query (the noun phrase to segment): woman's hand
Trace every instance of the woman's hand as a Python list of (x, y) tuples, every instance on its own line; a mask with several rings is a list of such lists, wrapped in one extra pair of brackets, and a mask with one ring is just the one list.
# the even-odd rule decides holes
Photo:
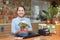
[(17, 30), (15, 34), (26, 32), (29, 32), (27, 28), (23, 28), (25, 29)]
[(22, 29), (21, 28), (20, 32), (28, 32), (28, 29), (26, 28)]

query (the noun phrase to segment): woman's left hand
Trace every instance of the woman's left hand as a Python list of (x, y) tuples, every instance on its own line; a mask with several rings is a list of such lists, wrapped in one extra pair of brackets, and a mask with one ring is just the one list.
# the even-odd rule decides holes
[(29, 29), (25, 28), (21, 30), (19, 31), (21, 32), (28, 32), (28, 30)]

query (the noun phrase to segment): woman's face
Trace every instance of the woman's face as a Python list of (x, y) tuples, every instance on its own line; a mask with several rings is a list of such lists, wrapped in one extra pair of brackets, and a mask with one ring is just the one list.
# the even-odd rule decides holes
[(25, 13), (25, 11), (23, 7), (19, 7), (17, 13), (20, 17), (24, 17)]

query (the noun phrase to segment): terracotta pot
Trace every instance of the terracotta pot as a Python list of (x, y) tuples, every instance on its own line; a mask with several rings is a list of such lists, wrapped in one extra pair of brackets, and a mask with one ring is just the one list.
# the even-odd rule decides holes
[(47, 25), (48, 24), (51, 24), (51, 20), (46, 20)]
[(25, 27), (21, 27), (21, 31), (27, 31), (27, 28)]
[(25, 27), (24, 25), (22, 28), (21, 26), (21, 31), (24, 31)]
[(53, 22), (55, 25), (56, 22), (59, 23), (59, 18), (53, 18), (52, 20), (52, 24)]

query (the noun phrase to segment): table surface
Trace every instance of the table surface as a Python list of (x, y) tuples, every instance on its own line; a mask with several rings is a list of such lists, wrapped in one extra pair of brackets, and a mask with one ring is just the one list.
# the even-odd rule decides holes
[[(24, 39), (21, 40), (31, 40), (36, 39), (34, 40), (43, 39), (41, 38), (48, 40), (60, 40), (60, 36), (54, 35), (51, 35), (47, 36), (41, 36), (35, 37)], [(9, 37), (5, 38), (1, 38), (0, 40), (14, 40), (16, 38), (14, 37)]]
[[(56, 25), (59, 25), (57, 29), (59, 28), (59, 30), (57, 30), (57, 33), (59, 33), (59, 35), (53, 34), (48, 36), (38, 36), (39, 37), (27, 38), (27, 39), (22, 39), (22, 40), (33, 40), (33, 39), (37, 39), (38, 40), (39, 38), (43, 38), (47, 40), (60, 40), (60, 28), (59, 27), (60, 26), (60, 24), (56, 24)], [(4, 37), (2, 38), (0, 37), (0, 40), (15, 40), (15, 37), (10, 36), (10, 37)]]

